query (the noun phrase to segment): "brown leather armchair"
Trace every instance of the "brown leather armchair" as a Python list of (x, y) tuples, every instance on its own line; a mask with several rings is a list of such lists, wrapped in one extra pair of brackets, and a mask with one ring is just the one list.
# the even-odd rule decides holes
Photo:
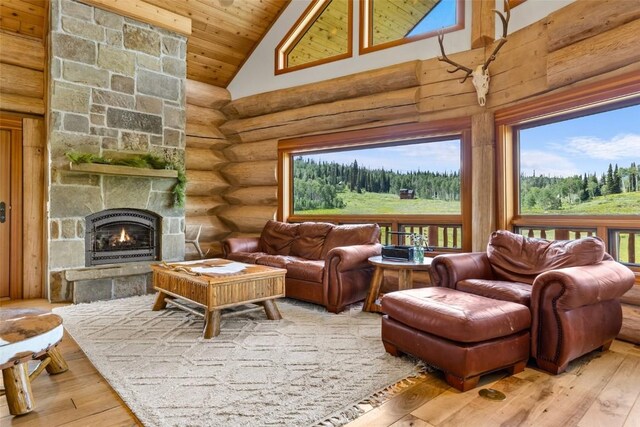
[(622, 324), (622, 314), (619, 298), (634, 285), (634, 275), (630, 269), (615, 261), (605, 252), (602, 240), (592, 237), (577, 240), (555, 241), (527, 238), (504, 230), (492, 233), (486, 253), (448, 254), (434, 257), (431, 271), (433, 284), (495, 299), (520, 303), (529, 307), (532, 315), (531, 340), (531, 355), (541, 369), (556, 374), (564, 371), (570, 361), (595, 349), (607, 350), (619, 332)]

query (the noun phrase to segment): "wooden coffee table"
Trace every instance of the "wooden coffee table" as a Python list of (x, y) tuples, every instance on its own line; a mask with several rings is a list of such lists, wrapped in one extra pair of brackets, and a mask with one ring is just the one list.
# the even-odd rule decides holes
[[(207, 259), (193, 262), (175, 263), (164, 263), (152, 265), (154, 289), (158, 291), (152, 310), (156, 311), (166, 308), (167, 303), (204, 318), (205, 322), (203, 337), (208, 339), (220, 334), (221, 309), (252, 303), (263, 305), (268, 320), (282, 319), (274, 299), (285, 296), (285, 278), (286, 270), (267, 266), (246, 264), (222, 259)], [(190, 302), (203, 308), (203, 312), (188, 306), (179, 300)]]

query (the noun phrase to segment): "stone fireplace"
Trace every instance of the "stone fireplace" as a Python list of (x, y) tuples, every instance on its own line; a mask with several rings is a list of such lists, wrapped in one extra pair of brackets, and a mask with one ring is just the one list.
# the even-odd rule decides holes
[[(182, 36), (72, 0), (51, 0), (51, 53), (49, 146), (50, 150), (49, 228), (49, 298), (53, 301), (82, 302), (144, 294), (151, 289), (149, 263), (155, 259), (180, 260), (184, 258), (184, 209), (175, 205), (172, 191), (177, 179), (155, 176), (134, 170), (129, 174), (70, 170), (67, 153), (72, 151), (116, 159), (152, 154), (180, 166), (184, 166), (185, 118), (186, 39)], [(133, 249), (131, 240), (109, 248), (109, 238), (87, 224), (87, 220), (99, 218), (100, 226), (115, 209), (125, 213), (148, 213), (151, 220), (124, 220), (135, 227), (138, 241), (146, 247)], [(94, 238), (92, 249), (97, 253), (88, 263), (87, 242)], [(114, 230), (103, 227), (105, 233)]]

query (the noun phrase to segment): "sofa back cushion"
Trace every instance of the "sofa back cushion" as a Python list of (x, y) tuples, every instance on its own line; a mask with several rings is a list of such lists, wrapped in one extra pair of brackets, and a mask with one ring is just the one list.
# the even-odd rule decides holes
[(291, 246), (296, 238), (297, 237), (299, 224), (293, 224), (270, 220), (266, 224), (262, 231), (259, 242), (259, 250), (271, 255), (289, 255), (290, 253)]
[(566, 240), (548, 241), (543, 239), (529, 238), (503, 230), (499, 230), (491, 234), (487, 249), (487, 256), (496, 276), (501, 279), (531, 284), (539, 274), (553, 269), (588, 265), (597, 263), (608, 257), (605, 253), (604, 243), (600, 238), (590, 237), (574, 240)]
[(379, 241), (380, 233), (380, 227), (376, 224), (359, 224), (355, 225), (339, 225), (332, 228), (325, 239), (324, 245), (321, 256), (324, 259), (329, 251), (335, 247), (377, 243)]
[(334, 224), (318, 222), (307, 222), (299, 224), (298, 235), (291, 245), (290, 255), (292, 255), (311, 260), (317, 260), (321, 259), (324, 244), (326, 236), (334, 226)]

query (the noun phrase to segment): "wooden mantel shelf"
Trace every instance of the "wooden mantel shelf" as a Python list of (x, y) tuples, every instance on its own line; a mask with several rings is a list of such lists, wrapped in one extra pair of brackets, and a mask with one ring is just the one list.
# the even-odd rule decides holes
[(79, 164), (69, 163), (69, 171), (76, 172), (109, 175), (132, 176), (171, 178), (177, 178), (178, 174), (176, 170), (162, 169), (153, 169), (125, 166), (89, 163), (83, 163)]

